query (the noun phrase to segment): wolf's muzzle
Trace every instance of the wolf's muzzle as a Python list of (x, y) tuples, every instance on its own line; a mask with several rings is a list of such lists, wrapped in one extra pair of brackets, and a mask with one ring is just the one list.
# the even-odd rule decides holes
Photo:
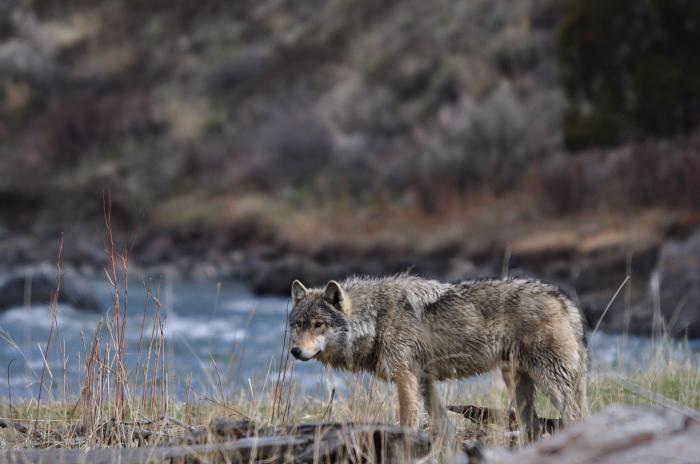
[(320, 353), (320, 350), (318, 351), (314, 354), (310, 356), (306, 355), (302, 349), (298, 347), (292, 347), (294, 348), (290, 349), (290, 353), (297, 359), (303, 361), (308, 361), (316, 356)]

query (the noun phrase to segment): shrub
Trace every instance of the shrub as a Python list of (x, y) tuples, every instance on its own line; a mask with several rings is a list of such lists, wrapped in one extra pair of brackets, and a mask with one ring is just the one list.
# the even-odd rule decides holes
[(467, 105), (461, 115), (461, 121), (456, 122), (449, 135), (450, 143), (457, 146), (457, 150), (444, 154), (436, 153), (429, 157), (430, 168), (436, 176), (450, 179), (459, 190), (473, 189), (487, 182), (498, 191), (512, 188), (527, 165), (527, 120), (522, 107), (508, 84), (504, 83), (495, 89), (485, 100)]
[(533, 69), (537, 66), (545, 54), (546, 50), (546, 43), (545, 38), (541, 34), (529, 33), (517, 33), (505, 34), (497, 39), (492, 48), (490, 55), (493, 62), (500, 72), (505, 75), (512, 76), (524, 73)]
[(552, 213), (566, 214), (603, 206), (623, 209), (654, 206), (665, 206), (673, 208), (700, 208), (700, 152), (700, 132), (692, 137), (670, 141), (629, 144), (621, 149), (605, 153), (590, 153), (572, 158), (559, 158), (559, 165), (553, 165), (542, 174), (540, 185), (543, 206)]
[(104, 145), (121, 137), (141, 135), (155, 129), (148, 98), (140, 95), (122, 95), (105, 97), (98, 99), (72, 99), (60, 100), (43, 115), (40, 127), (43, 138), (41, 145), (42, 152), (55, 168), (74, 168), (79, 164), (82, 158), (92, 147), (100, 144)]
[(679, 207), (700, 208), (700, 140), (700, 136), (696, 135), (693, 139), (679, 147), (674, 144), (661, 144), (648, 142), (635, 147), (630, 158), (619, 165), (615, 175), (619, 180), (625, 197), (630, 204), (649, 205), (661, 204), (673, 207)]
[(590, 188), (588, 184), (585, 169), (581, 161), (577, 159), (571, 159), (562, 166), (559, 166), (544, 173), (540, 179), (539, 188), (543, 198), (541, 203), (545, 209), (554, 214), (568, 214), (578, 212), (584, 209), (587, 204), (590, 200)]

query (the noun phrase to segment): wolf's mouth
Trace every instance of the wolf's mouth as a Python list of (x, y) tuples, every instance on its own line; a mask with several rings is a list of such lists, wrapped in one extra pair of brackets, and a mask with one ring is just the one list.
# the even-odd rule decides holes
[(314, 358), (320, 354), (322, 350), (318, 350), (315, 354), (309, 357), (306, 357), (302, 355), (298, 356), (297, 359), (303, 361), (308, 361)]

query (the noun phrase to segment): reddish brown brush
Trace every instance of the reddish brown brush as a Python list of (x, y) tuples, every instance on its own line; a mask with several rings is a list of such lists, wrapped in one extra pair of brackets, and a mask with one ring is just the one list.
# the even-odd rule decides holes
[[(116, 380), (115, 381), (115, 420), (120, 423), (124, 417), (124, 389), (125, 373), (123, 361), (124, 351), (124, 333), (127, 313), (126, 300), (123, 309), (120, 303), (120, 294), (121, 290), (118, 284), (117, 264), (118, 258), (115, 249), (111, 213), (111, 198), (108, 193), (107, 199), (103, 204), (103, 210), (107, 236), (106, 248), (107, 252), (109, 269), (106, 271), (110, 280), (113, 290), (113, 313), (112, 326), (113, 332), (116, 336), (115, 341)], [(126, 288), (127, 270), (126, 263), (128, 262), (125, 256), (122, 256), (121, 262), (124, 281), (124, 288)]]
[[(118, 254), (112, 226), (110, 199), (108, 194), (104, 202), (104, 219), (107, 233), (106, 244), (107, 264), (105, 272), (112, 294), (113, 313), (108, 323), (100, 320), (89, 348), (84, 345), (85, 353), (84, 375), (79, 399), (73, 410), (81, 405), (81, 431), (86, 436), (88, 445), (95, 445), (107, 435), (123, 445), (133, 440), (135, 429), (126, 425), (135, 419), (153, 422), (157, 417), (166, 415), (168, 408), (167, 368), (161, 359), (164, 353), (164, 332), (161, 318), (160, 285), (154, 295), (149, 281), (146, 295), (136, 357), (136, 367), (131, 376), (126, 366), (125, 351), (127, 333), (129, 260), (127, 251)], [(144, 336), (150, 302), (155, 308), (147, 353), (144, 358), (142, 351)], [(114, 424), (109, 431), (105, 428), (107, 423)], [(108, 336), (103, 338), (102, 333), (105, 328)]]

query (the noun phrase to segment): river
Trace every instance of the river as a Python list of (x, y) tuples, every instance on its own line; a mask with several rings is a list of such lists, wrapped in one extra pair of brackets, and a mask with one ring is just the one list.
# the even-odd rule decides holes
[[(221, 393), (234, 393), (238, 390), (258, 390), (275, 381), (281, 358), (289, 299), (280, 297), (256, 296), (238, 283), (188, 280), (163, 280), (159, 285), (152, 281), (153, 293), (160, 287), (158, 298), (165, 346), (164, 367), (173, 393), (180, 396), (191, 379), (191, 389), (201, 397)], [(45, 384), (52, 386), (50, 394), (58, 397), (68, 391), (68, 396), (76, 396), (82, 383), (86, 356), (100, 319), (110, 322), (113, 295), (106, 280), (96, 279), (93, 283), (105, 313), (82, 311), (66, 305), (58, 305), (56, 312), (57, 329), (52, 334), (53, 341), (46, 356)], [(10, 309), (0, 314), (0, 363), (9, 382), (2, 382), (15, 398), (36, 396), (44, 360), (42, 355), (52, 323), (51, 308), (45, 304)], [(597, 333), (589, 340), (593, 371), (642, 369), (657, 351), (655, 341), (648, 338)], [(132, 376), (137, 363), (142, 366), (147, 353), (156, 310), (153, 298), (147, 298), (146, 285), (133, 276), (129, 284), (125, 338), (125, 362)], [(317, 362), (295, 362), (293, 376), (299, 392), (325, 394), (328, 387), (328, 376), (324, 368)], [(680, 361), (690, 360), (695, 363), (700, 356), (700, 339), (663, 344), (671, 351), (670, 356)], [(333, 376), (333, 383), (343, 389), (343, 376)], [(103, 342), (109, 338), (109, 331), (103, 330), (101, 334)]]

